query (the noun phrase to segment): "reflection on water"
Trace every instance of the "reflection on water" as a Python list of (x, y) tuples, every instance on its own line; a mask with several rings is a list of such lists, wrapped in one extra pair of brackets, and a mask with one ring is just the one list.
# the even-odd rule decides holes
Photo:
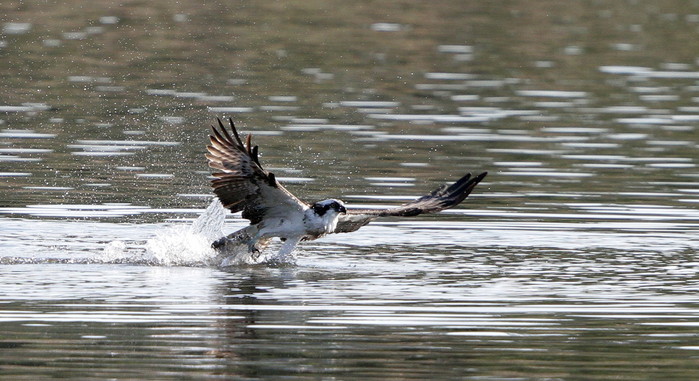
[[(123, 377), (124, 369), (135, 378), (154, 374), (256, 377), (267, 374), (295, 374), (299, 379), (331, 374), (384, 378), (405, 372), (413, 377), (459, 378), (465, 375), (489, 374), (499, 378), (505, 374), (574, 376), (579, 371), (636, 374), (639, 360), (649, 367), (649, 376), (663, 377), (673, 368), (680, 379), (689, 374), (677, 370), (696, 348), (696, 297), (681, 290), (665, 298), (658, 293), (658, 282), (644, 282), (645, 274), (627, 270), (628, 281), (618, 285), (609, 280), (616, 275), (606, 270), (615, 265), (602, 263), (581, 274), (586, 281), (580, 283), (559, 270), (536, 281), (533, 276), (544, 275), (534, 253), (523, 253), (517, 264), (492, 252), (490, 261), (470, 263), (468, 277), (456, 270), (440, 275), (434, 268), (469, 258), (468, 252), (439, 260), (439, 264), (401, 262), (400, 266), (377, 257), (367, 260), (356, 254), (323, 256), (323, 266), (307, 264), (288, 269), (247, 269), (228, 273), (209, 268), (137, 267), (94, 265), (20, 265), (5, 267), (2, 276), (7, 285), (0, 320), (7, 335), (22, 338), (3, 342), (14, 349), (2, 357), (4, 375), (67, 372), (75, 376)], [(677, 279), (692, 279), (682, 268), (657, 271), (666, 274), (667, 288)], [(25, 279), (27, 272), (48, 280), (41, 284)], [(349, 270), (341, 264), (348, 259), (359, 265)], [(564, 262), (566, 253), (557, 253)]]
[[(85, 3), (78, 13), (71, 4), (3, 3), (0, 30), (0, 260), (2, 346), (1, 377), (20, 379), (60, 376), (74, 378), (258, 378), (465, 379), (696, 379), (697, 265), (699, 78), (696, 4), (673, 1), (566, 3), (517, 0), (501, 4), (474, 2), (268, 2), (217, 4)], [(389, 206), (404, 202), (468, 172), (489, 171), (490, 175), (460, 209), (416, 219), (380, 221), (350, 235), (338, 235), (302, 245), (296, 265), (217, 269), (207, 241), (246, 224), (237, 216), (197, 225), (194, 221), (210, 202), (209, 175), (203, 156), (208, 124), (231, 115), (244, 132), (253, 132), (264, 162), (295, 193), (308, 201), (337, 196), (353, 206)]]

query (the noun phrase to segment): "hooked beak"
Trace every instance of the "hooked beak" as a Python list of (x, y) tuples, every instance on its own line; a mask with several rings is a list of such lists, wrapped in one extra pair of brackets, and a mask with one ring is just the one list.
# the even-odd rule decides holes
[(342, 214), (346, 214), (347, 212), (346, 208), (344, 206), (340, 205), (338, 211), (338, 213)]

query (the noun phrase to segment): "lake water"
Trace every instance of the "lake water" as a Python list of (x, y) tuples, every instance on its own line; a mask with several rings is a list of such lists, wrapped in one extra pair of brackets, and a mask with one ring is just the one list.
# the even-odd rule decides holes
[[(148, 2), (45, 3), (12, 1), (0, 4), (0, 343), (0, 379), (317, 379), (620, 380), (697, 379), (699, 375), (699, 53), (699, 3), (683, 1), (524, 1), (492, 2), (334, 1), (175, 3), (156, 0)], [(209, 126), (218, 117), (230, 117), (261, 146), (262, 160), (292, 192), (309, 201), (337, 196), (351, 206), (390, 206), (415, 198), (468, 172), (490, 172), (463, 205), (439, 215), (377, 221), (355, 233), (332, 236), (301, 245), (293, 264), (217, 267), (206, 238), (193, 228), (212, 200), (204, 155)], [(224, 232), (246, 225), (238, 215), (226, 217)]]

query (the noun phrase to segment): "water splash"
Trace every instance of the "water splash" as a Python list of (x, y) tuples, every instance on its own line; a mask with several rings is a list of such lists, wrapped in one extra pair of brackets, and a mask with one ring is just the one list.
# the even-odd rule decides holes
[[(241, 240), (241, 244), (227, 245), (224, 252), (216, 250), (211, 247), (212, 242), (224, 236), (223, 227), (228, 210), (224, 208), (218, 199), (214, 199), (202, 214), (190, 226), (175, 226), (157, 232), (154, 238), (149, 239), (145, 245), (144, 261), (152, 265), (171, 266), (209, 266), (228, 267), (260, 264), (280, 266), (295, 264), (295, 258), (292, 254), (281, 259), (277, 255), (278, 245), (267, 242), (261, 246), (262, 253), (250, 253), (247, 244)], [(109, 255), (110, 250), (122, 250), (127, 246), (117, 241), (107, 247), (105, 254)]]
[(210, 244), (225, 235), (223, 231), (223, 227), (228, 210), (224, 208), (218, 199), (214, 199), (199, 217), (192, 224), (172, 226), (160, 229), (151, 234), (151, 238), (146, 239), (140, 244), (132, 241), (114, 240), (104, 246), (101, 253), (86, 262), (93, 263), (119, 263), (140, 264), (158, 266), (205, 266), (228, 267), (260, 264), (271, 265), (289, 265), (295, 263), (295, 257), (291, 255), (281, 259), (277, 257), (278, 243), (267, 245), (270, 241), (260, 246), (261, 253), (250, 253), (246, 241), (242, 241), (238, 244), (231, 243), (226, 245), (223, 251), (213, 249)]
[(220, 261), (218, 254), (210, 245), (213, 240), (223, 235), (222, 229), (225, 218), (226, 211), (218, 199), (214, 199), (202, 214), (190, 226), (177, 226), (166, 229), (157, 233), (155, 237), (146, 241), (146, 256), (150, 262), (157, 265), (177, 266), (217, 265)]
[(268, 242), (263, 245), (261, 252), (255, 253), (251, 253), (248, 249), (247, 244), (229, 245), (225, 248), (225, 252), (221, 254), (221, 261), (219, 264), (220, 267), (227, 267), (251, 265), (257, 265), (262, 264), (272, 266), (287, 266), (296, 264), (296, 257), (293, 252), (291, 254), (281, 257), (277, 253), (280, 247), (279, 242)]
[(194, 221), (190, 228), (191, 231), (209, 239), (209, 243), (219, 238), (223, 235), (223, 226), (226, 215), (229, 212), (223, 206), (217, 198), (215, 198), (202, 214)]
[(93, 259), (105, 263), (139, 263), (151, 265), (172, 266), (208, 266), (217, 265), (221, 262), (219, 255), (211, 246), (211, 242), (223, 235), (222, 230), (227, 211), (218, 200), (214, 199), (206, 209), (192, 224), (184, 226), (171, 226), (155, 232), (155, 236), (146, 240), (145, 244), (136, 251), (125, 242), (120, 240), (113, 241), (106, 245), (99, 257)]
[[(156, 258), (156, 263), (168, 265), (175, 258), (175, 264), (188, 264), (187, 260), (194, 260), (194, 265), (199, 263), (224, 267), (259, 264), (278, 265), (287, 265), (296, 263), (293, 254), (280, 259), (276, 254), (278, 249), (277, 245), (267, 242), (260, 244), (261, 253), (250, 253), (247, 243), (243, 242), (237, 245), (228, 244), (223, 252), (218, 251), (211, 248), (211, 243), (225, 235), (222, 229), (228, 210), (223, 207), (219, 200), (215, 199), (200, 217), (188, 228), (184, 228), (182, 232), (176, 232), (175, 238), (168, 233), (149, 241), (147, 245), (148, 251)], [(184, 238), (185, 244), (180, 243)]]
[(157, 233), (155, 237), (147, 241), (145, 246), (146, 250), (145, 254), (147, 261), (155, 265), (178, 266), (215, 265), (217, 254), (210, 246), (211, 242), (207, 237), (194, 231), (190, 226), (177, 226), (169, 228)]
[(128, 250), (127, 245), (124, 241), (118, 240), (110, 242), (105, 246), (102, 255), (95, 259), (99, 262), (112, 263), (117, 262), (127, 257)]

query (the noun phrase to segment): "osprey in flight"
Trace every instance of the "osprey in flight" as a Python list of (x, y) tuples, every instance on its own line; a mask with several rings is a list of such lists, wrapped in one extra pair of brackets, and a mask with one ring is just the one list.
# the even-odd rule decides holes
[(258, 157), (258, 146), (251, 145), (251, 135), (247, 135), (244, 144), (231, 119), (229, 119), (232, 136), (218, 118), (219, 128), (212, 126), (213, 134), (209, 136), (211, 144), (207, 146), (207, 157), (209, 166), (217, 171), (213, 173), (212, 188), (223, 206), (234, 212), (242, 211), (242, 217), (251, 221), (250, 225), (214, 242), (212, 246), (223, 254), (229, 253), (234, 247), (241, 248), (249, 255), (256, 256), (264, 249), (272, 238), (277, 237), (283, 242), (275, 259), (280, 261), (292, 253), (298, 242), (305, 240), (314, 240), (328, 234), (352, 232), (380, 217), (397, 216), (402, 217), (415, 216), (425, 213), (435, 213), (455, 206), (462, 202), (485, 176), (487, 171), (472, 178), (470, 172), (451, 185), (445, 185), (424, 196), (406, 204), (391, 209), (347, 209), (341, 200), (329, 199), (309, 204), (294, 196), (277, 181), (274, 174), (263, 169)]

